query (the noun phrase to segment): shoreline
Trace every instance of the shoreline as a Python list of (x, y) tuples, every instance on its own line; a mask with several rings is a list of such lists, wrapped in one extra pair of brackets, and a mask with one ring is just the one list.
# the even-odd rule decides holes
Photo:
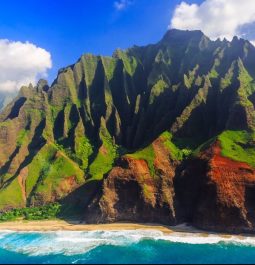
[[(176, 232), (174, 228), (165, 226), (158, 224), (147, 224), (125, 223), (99, 224), (81, 224), (80, 222), (76, 221), (51, 220), (50, 220), (46, 221), (17, 221), (0, 223), (0, 231), (7, 230), (15, 232), (46, 232), (69, 231), (79, 231), (83, 232), (98, 231), (108, 231), (131, 230), (157, 230), (162, 232), (165, 234), (170, 234)], [(190, 229), (191, 233), (193, 229)]]
[(126, 231), (137, 230), (150, 231), (154, 230), (162, 232), (165, 235), (177, 234), (182, 235), (192, 235), (202, 237), (206, 237), (216, 235), (225, 239), (235, 237), (240, 239), (249, 237), (255, 239), (255, 235), (242, 234), (236, 235), (232, 234), (220, 233), (200, 230), (188, 225), (184, 224), (176, 226), (166, 226), (158, 224), (148, 224), (128, 223), (122, 222), (124, 223), (98, 224), (82, 224), (78, 221), (51, 220), (43, 221), (25, 221), (16, 221), (0, 223), (0, 231), (25, 232), (57, 232), (61, 231), (80, 232), (103, 231)]
[(199, 245), (210, 244), (217, 244), (221, 242), (228, 243), (247, 245), (255, 247), (255, 236), (246, 234), (227, 234), (200, 230), (186, 224), (179, 225), (174, 227), (157, 224), (147, 224), (125, 223), (99, 224), (81, 224), (77, 221), (49, 220), (51, 221), (19, 221), (0, 223), (0, 233), (49, 233), (57, 233), (55, 237), (59, 237), (63, 232), (63, 234), (71, 232), (79, 233), (75, 236), (80, 237), (79, 232), (113, 232), (113, 237), (115, 232), (124, 234), (128, 235), (130, 232), (141, 238), (148, 232), (148, 238), (153, 238), (156, 240), (163, 240), (175, 243), (194, 244)]

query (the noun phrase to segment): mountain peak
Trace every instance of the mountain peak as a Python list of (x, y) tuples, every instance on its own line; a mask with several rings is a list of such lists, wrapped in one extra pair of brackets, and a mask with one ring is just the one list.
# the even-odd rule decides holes
[(204, 33), (200, 30), (191, 30), (193, 31), (188, 30), (170, 29), (170, 31), (169, 29), (165, 35), (164, 34), (163, 41), (169, 41), (173, 39), (186, 39), (195, 38), (200, 39), (204, 37), (206, 37)]

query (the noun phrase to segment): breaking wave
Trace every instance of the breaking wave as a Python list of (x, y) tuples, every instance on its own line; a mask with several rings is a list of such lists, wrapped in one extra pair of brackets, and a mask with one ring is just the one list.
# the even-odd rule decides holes
[(169, 234), (164, 234), (163, 232), (154, 230), (134, 230), (126, 231), (104, 231), (82, 232), (73, 232), (65, 231), (53, 232), (37, 233), (31, 232), (27, 233), (4, 231), (0, 232), (0, 248), (5, 250), (33, 256), (56, 255), (60, 254), (68, 256), (83, 254), (101, 246), (127, 246), (137, 244), (142, 241), (165, 241), (170, 243), (174, 243), (198, 245), (227, 244), (253, 246), (255, 247), (255, 237), (224, 236), (213, 234), (203, 234), (181, 233), (176, 232)]

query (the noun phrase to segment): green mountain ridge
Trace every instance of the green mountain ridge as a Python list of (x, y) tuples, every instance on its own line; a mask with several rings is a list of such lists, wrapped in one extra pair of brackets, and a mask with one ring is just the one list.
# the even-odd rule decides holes
[[(6, 211), (17, 208), (40, 206), (60, 201), (84, 185), (101, 182), (113, 168), (118, 160), (123, 156), (147, 160), (152, 175), (154, 171), (154, 160), (153, 151), (150, 146), (157, 138), (165, 139), (165, 148), (170, 151), (171, 160), (182, 161), (196, 153), (203, 144), (223, 134), (219, 139), (224, 139), (224, 131), (236, 133), (245, 132), (251, 137), (242, 145), (238, 141), (235, 146), (243, 150), (240, 160), (254, 166), (253, 158), (246, 160), (246, 153), (254, 155), (255, 148), (253, 144), (255, 124), (255, 48), (250, 42), (235, 37), (232, 41), (212, 41), (200, 31), (189, 31), (169, 30), (159, 43), (143, 47), (134, 47), (125, 51), (117, 50), (112, 57), (95, 56), (90, 54), (83, 55), (77, 63), (60, 70), (57, 78), (50, 87), (45, 80), (40, 80), (37, 86), (22, 87), (17, 98), (2, 111), (0, 118), (0, 211)], [(238, 161), (237, 153), (228, 149), (232, 143), (223, 142), (223, 154)]]

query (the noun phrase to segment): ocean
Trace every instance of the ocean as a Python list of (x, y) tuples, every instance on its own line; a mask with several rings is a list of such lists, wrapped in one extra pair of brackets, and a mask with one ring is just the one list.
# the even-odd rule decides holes
[(216, 263), (250, 264), (255, 263), (255, 238), (228, 237), (224, 238), (216, 235), (203, 236), (175, 233), (166, 235), (159, 231), (152, 231), (139, 230), (137, 231), (119, 231), (69, 232), (65, 231), (59, 232), (47, 232), (43, 233), (33, 232), (26, 233), (5, 231), (0, 232), (0, 264), (32, 264), (36, 263), (43, 264), (98, 264), (102, 263), (107, 264), (133, 264), (137, 263), (146, 264), (167, 264), (171, 263), (178, 264), (193, 264)]

